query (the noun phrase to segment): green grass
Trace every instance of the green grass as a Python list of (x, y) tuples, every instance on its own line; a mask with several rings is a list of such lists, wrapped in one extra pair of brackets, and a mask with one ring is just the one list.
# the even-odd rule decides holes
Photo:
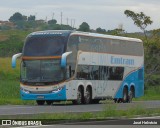
[(12, 104), (16, 105), (23, 104), (34, 104), (34, 102), (32, 101), (22, 101), (20, 98), (20, 92), (19, 94), (20, 86), (19, 78), (20, 72), (20, 60), (17, 61), (17, 67), (14, 69), (12, 69), (11, 64), (11, 58), (0, 58), (0, 105)]
[(137, 101), (146, 100), (160, 100), (160, 86), (154, 86), (152, 87), (147, 87), (149, 88), (145, 90), (144, 96), (143, 96), (139, 98), (133, 99)]
[(15, 30), (7, 30), (5, 31), (0, 31), (0, 55), (1, 57), (5, 57), (12, 56), (12, 55), (22, 51), (23, 44), (26, 37), (30, 32), (31, 31)]
[[(3, 40), (8, 38), (13, 35), (14, 35), (22, 39), (23, 41), (30, 32), (31, 34), (31, 31), (17, 30), (2, 30), (4, 31), (0, 31), (0, 40), (2, 37)], [(4, 37), (5, 37), (5, 38), (4, 39)]]
[(15, 105), (25, 105), (34, 104), (34, 101), (22, 101), (20, 98), (20, 92), (19, 81), (8, 80), (7, 82), (5, 81), (1, 81), (0, 88), (1, 88), (0, 95), (0, 105), (6, 105), (10, 104)]
[(11, 64), (11, 58), (7, 57), (9, 58), (0, 58), (0, 80), (2, 81), (6, 81), (10, 80), (15, 81), (19, 81), (20, 71), (20, 60), (17, 60), (17, 67), (14, 69), (12, 69)]

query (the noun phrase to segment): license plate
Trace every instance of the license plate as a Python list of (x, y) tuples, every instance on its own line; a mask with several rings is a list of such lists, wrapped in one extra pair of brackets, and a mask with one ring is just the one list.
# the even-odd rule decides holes
[(37, 96), (37, 99), (44, 99), (44, 96)]

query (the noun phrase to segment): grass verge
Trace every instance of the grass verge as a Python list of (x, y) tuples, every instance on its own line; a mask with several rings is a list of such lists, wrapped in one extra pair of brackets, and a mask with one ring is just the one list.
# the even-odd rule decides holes
[(139, 98), (138, 98), (133, 99), (137, 101), (141, 101), (144, 100), (142, 101), (151, 100), (160, 100), (160, 86), (150, 86), (152, 87), (147, 87), (149, 88), (145, 90), (144, 96), (143, 96)]
[(94, 119), (98, 120), (105, 119), (115, 119), (128, 118), (132, 118), (142, 116), (154, 116), (152, 115), (160, 116), (160, 108), (156, 109), (145, 109), (139, 106), (132, 108), (130, 108), (126, 110), (117, 110), (115, 105), (107, 105), (104, 109), (103, 111), (94, 113), (93, 112), (77, 113), (47, 113), (43, 114), (29, 115), (23, 115), (5, 116), (1, 116), (0, 119), (43, 119), (60, 120), (87, 120)]

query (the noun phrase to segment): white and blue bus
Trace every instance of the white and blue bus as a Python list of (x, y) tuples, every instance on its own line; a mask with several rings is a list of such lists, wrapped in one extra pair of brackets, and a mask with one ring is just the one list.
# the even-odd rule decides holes
[(116, 102), (130, 102), (133, 97), (138, 97), (143, 96), (144, 92), (144, 57), (143, 42), (139, 39), (124, 37), (91, 33), (80, 32), (76, 31), (64, 30), (49, 30), (47, 31), (42, 31), (34, 32), (28, 35), (24, 44), (22, 53), (15, 54), (12, 58), (12, 67), (14, 68), (16, 65), (16, 59), (21, 56), (22, 62), (21, 60), (20, 82), (20, 95), (23, 100), (36, 100), (38, 105), (42, 105), (46, 103), (49, 105), (56, 101), (64, 101), (68, 100), (73, 101), (74, 104), (82, 104), (97, 103), (101, 100), (108, 99), (112, 99)]

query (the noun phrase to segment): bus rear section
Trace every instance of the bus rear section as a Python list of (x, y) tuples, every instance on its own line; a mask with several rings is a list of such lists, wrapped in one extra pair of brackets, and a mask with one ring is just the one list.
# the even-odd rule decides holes
[(72, 33), (68, 42), (67, 51), (73, 51), (68, 58), (68, 63), (67, 61), (68, 66), (71, 71), (70, 77), (74, 79), (70, 83), (70, 88), (74, 88), (69, 92), (76, 92), (77, 98), (76, 100), (80, 103), (97, 103), (101, 100), (108, 99), (114, 99), (114, 101), (119, 103), (122, 102), (131, 102), (133, 98), (137, 98), (144, 95), (144, 61), (143, 44), (141, 40), (132, 38), (120, 37), (107, 35), (88, 33)]

